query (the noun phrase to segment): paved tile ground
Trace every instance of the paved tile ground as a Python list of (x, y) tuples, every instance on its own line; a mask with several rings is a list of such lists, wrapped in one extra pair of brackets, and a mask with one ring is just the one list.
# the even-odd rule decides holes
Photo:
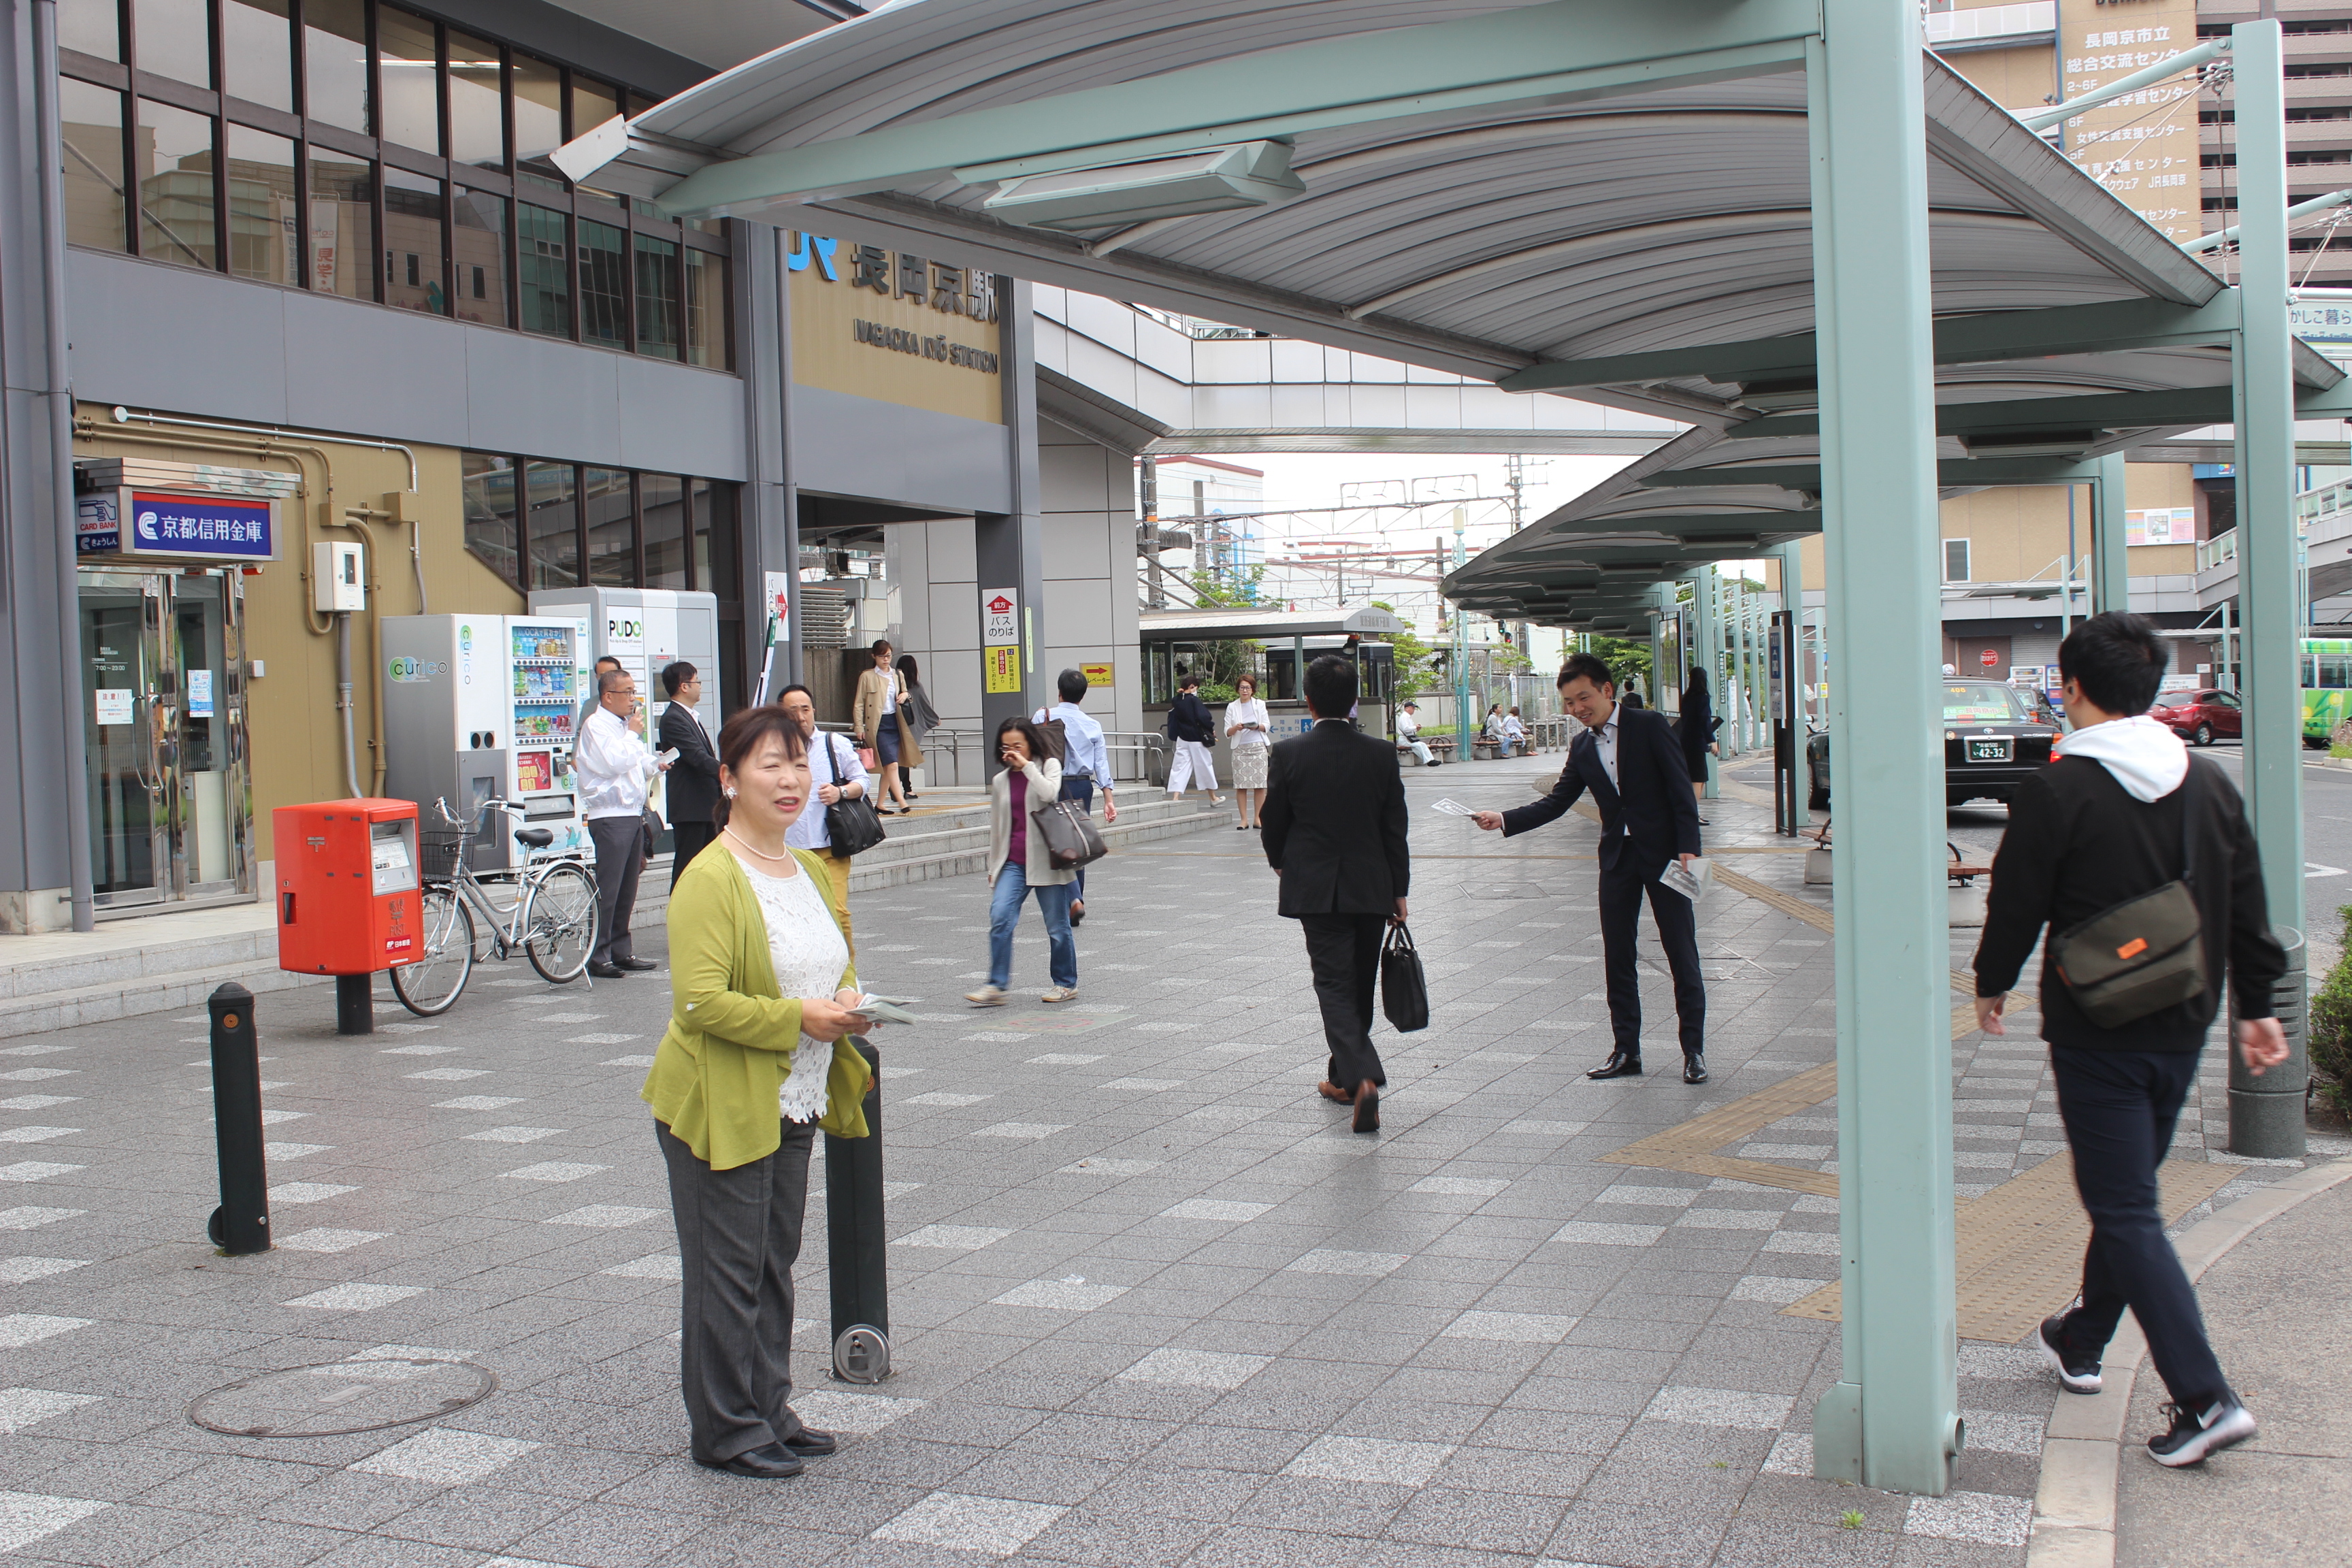
[[(1963, 1346), (1961, 1399), (1975, 1435), (1954, 1497), (1928, 1501), (1816, 1482), (1807, 1474), (1811, 1403), (1837, 1374), (1836, 1328), (1779, 1311), (1837, 1274), (1836, 1201), (1595, 1158), (1832, 1057), (1833, 1006), (1823, 932), (1759, 901), (1726, 894), (1703, 911), (1716, 1083), (1588, 1083), (1608, 1040), (1591, 908), (1593, 827), (1578, 818), (1507, 844), (1425, 808), (1442, 794), (1478, 806), (1520, 802), (1555, 757), (1414, 773), (1414, 927), (1431, 972), (1436, 1025), (1409, 1040), (1380, 1031), (1392, 1081), (1380, 1138), (1356, 1138), (1312, 1090), (1323, 1060), (1300, 942), (1251, 838), (1223, 827), (1118, 854), (1095, 872), (1077, 1006), (971, 1012), (956, 998), (982, 976), (985, 889), (971, 877), (861, 896), (855, 906), (867, 983), (926, 1000), (922, 1026), (883, 1033), (896, 1377), (870, 1390), (827, 1380), (821, 1160), (795, 1339), (806, 1418), (845, 1434), (841, 1452), (785, 1484), (717, 1476), (687, 1461), (674, 1357), (677, 1261), (659, 1159), (637, 1088), (669, 1006), (660, 978), (551, 989), (519, 964), (484, 968), (456, 1011), (425, 1024), (386, 1005), (376, 1037), (338, 1040), (323, 989), (262, 999), (277, 1251), (230, 1260), (202, 1239), (215, 1189), (203, 1018), (154, 1016), (44, 1036), (1, 1050), (0, 1194), (0, 1552), (79, 1563), (568, 1564), (586, 1568), (762, 1562), (1390, 1564), (2020, 1563), (2050, 1386), (2013, 1347)], [(401, 1355), (464, 1356), (496, 1373), (499, 1392), (434, 1426), (309, 1440), (229, 1437), (190, 1425), (184, 1409), (206, 1391), (275, 1368)], [(1958, 1177), (1990, 1184), (2056, 1148), (2046, 1084), (2024, 1039), (1955, 1053), (1965, 1106)], [(1832, 1103), (1728, 1152), (1834, 1169)], [(1769, 811), (1731, 799), (1713, 805), (1715, 844), (1769, 849)], [(1644, 980), (1654, 1068), (1676, 1059), (1661, 963)], [(1044, 941), (1033, 917), (1019, 945), (1016, 998), (1044, 988)], [(1758, 852), (1739, 870), (1801, 893), (1799, 856)]]

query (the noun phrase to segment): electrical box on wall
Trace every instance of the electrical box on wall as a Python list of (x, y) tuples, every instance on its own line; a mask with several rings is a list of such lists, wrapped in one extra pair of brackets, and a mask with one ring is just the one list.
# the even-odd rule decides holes
[(323, 613), (365, 611), (366, 605), (363, 555), (364, 546), (358, 542), (320, 542), (312, 545), (311, 583), (315, 610)]

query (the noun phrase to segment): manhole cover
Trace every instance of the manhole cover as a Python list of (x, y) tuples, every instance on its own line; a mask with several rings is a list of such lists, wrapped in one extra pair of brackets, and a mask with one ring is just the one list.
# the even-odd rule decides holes
[(188, 1408), (188, 1417), (194, 1425), (226, 1435), (258, 1437), (319, 1437), (375, 1430), (436, 1418), (479, 1403), (499, 1387), (493, 1373), (471, 1363), (417, 1358), (389, 1358), (297, 1367), (250, 1377), (203, 1395)]

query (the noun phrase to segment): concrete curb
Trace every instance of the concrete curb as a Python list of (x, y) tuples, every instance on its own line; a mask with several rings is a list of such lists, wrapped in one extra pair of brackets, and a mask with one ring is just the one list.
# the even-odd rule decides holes
[[(2134, 1385), (2147, 1347), (2137, 1323), (2127, 1315), (2103, 1358), (2103, 1389), (2089, 1397), (2058, 1391), (2045, 1437), (2029, 1549), (2028, 1568), (2115, 1568), (2118, 1487)], [(2352, 1177), (2352, 1157), (2313, 1167), (2248, 1195), (2190, 1228), (2176, 1241), (2176, 1249), (2192, 1281), (2262, 1226)]]

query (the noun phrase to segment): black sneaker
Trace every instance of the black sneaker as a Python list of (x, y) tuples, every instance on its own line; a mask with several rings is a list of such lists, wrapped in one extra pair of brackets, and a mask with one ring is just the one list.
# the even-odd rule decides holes
[(2170, 1418), (2169, 1429), (2148, 1439), (2148, 1451), (2156, 1462), (2172, 1468), (2199, 1465), (2211, 1454), (2252, 1437), (2258, 1431), (2256, 1421), (2233, 1394), (2225, 1393), (2200, 1414), (2168, 1402), (2160, 1406), (2160, 1412)]
[(2044, 1319), (2033, 1342), (2042, 1358), (2056, 1372), (2063, 1386), (2072, 1393), (2093, 1394), (2101, 1392), (2103, 1378), (2101, 1362), (2095, 1357), (2064, 1348), (2063, 1337), (2066, 1313)]

